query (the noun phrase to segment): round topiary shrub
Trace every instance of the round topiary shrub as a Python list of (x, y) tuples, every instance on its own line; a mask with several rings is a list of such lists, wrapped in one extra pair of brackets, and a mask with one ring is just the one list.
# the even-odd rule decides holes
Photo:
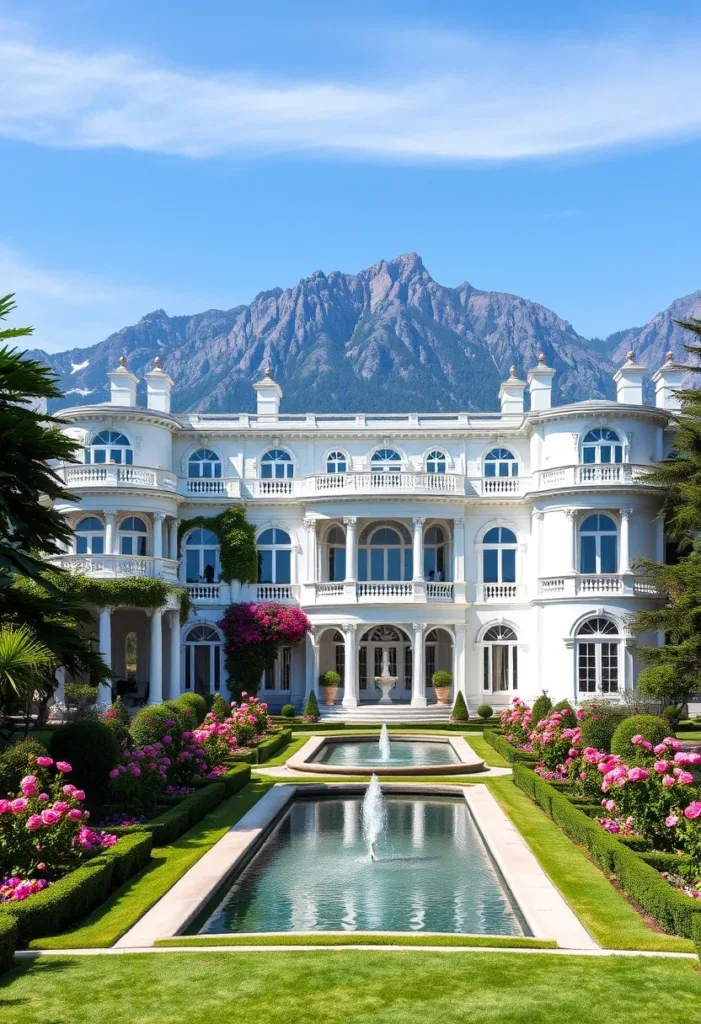
[(95, 806), (106, 802), (108, 797), (109, 772), (116, 767), (120, 758), (120, 745), (116, 733), (101, 721), (93, 718), (81, 718), (55, 729), (48, 745), (48, 753), (56, 761), (67, 761), (72, 768), (67, 781), (85, 791), (88, 804)]
[(37, 740), (31, 738), (27, 738), (12, 745), (0, 754), (0, 798), (4, 798), (11, 794), (15, 795), (18, 791), (20, 782), (26, 775), (32, 774), (35, 758), (47, 754), (46, 747)]
[(606, 752), (610, 752), (612, 737), (618, 725), (630, 715), (625, 706), (614, 706), (600, 700), (593, 700), (583, 704), (582, 708), (585, 712), (585, 716), (579, 723), (581, 730), (581, 742), (583, 747), (591, 747)]
[(212, 703), (210, 710), (218, 722), (222, 722), (231, 715), (231, 708), (229, 704), (220, 694), (216, 694)]
[(635, 715), (620, 723), (614, 732), (611, 743), (611, 753), (627, 760), (635, 757), (639, 751), (637, 745), (632, 743), (632, 738), (638, 735), (655, 746), (668, 736), (670, 731), (669, 724), (661, 718), (651, 715)]
[(568, 727), (573, 727), (577, 725), (577, 721), (575, 712), (568, 700), (562, 700), (553, 706), (552, 711), (557, 711), (563, 716), (562, 720), (566, 725)]
[(465, 722), (469, 721), (469, 712), (463, 696), (462, 692), (458, 691), (453, 707), (451, 715), (451, 722)]
[(130, 730), (133, 741), (136, 747), (163, 741), (164, 736), (168, 735), (179, 740), (184, 729), (184, 720), (191, 721), (195, 718), (191, 710), (171, 702), (165, 702), (160, 704), (146, 707), (137, 712), (132, 721)]
[(333, 670), (328, 670), (321, 675), (319, 680), (321, 687), (339, 687), (341, 684), (341, 677), (339, 673)]
[(309, 696), (305, 706), (303, 718), (307, 722), (318, 722), (320, 717), (318, 702), (315, 693), (312, 691)]
[(539, 721), (548, 717), (552, 708), (552, 701), (544, 692), (535, 700), (532, 708), (531, 729), (535, 728)]
[(484, 720), (488, 720), (492, 717), (494, 712), (492, 707), (486, 704), (481, 704), (477, 709), (477, 713), (480, 718)]
[(204, 697), (196, 693), (188, 692), (180, 695), (175, 702), (179, 707), (185, 707), (190, 709), (195, 715), (195, 726), (200, 725), (204, 720), (207, 710), (206, 703)]
[(282, 707), (281, 712), (281, 716), (290, 719), (294, 719), (296, 715), (296, 711), (293, 705), (287, 704)]

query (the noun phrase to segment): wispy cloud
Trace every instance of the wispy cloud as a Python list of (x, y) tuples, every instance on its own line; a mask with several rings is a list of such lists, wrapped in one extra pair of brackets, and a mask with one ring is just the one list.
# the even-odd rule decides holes
[(0, 134), (46, 146), (80, 148), (117, 147), (197, 158), (294, 152), (402, 160), (504, 161), (575, 154), (617, 146), (693, 137), (701, 134), (701, 84), (700, 39), (677, 33), (665, 37), (576, 41), (554, 38), (515, 43), (456, 36), (388, 36), (383, 65), (350, 78), (291, 80), (238, 73), (235, 67), (225, 74), (172, 66), (126, 52), (94, 52), (53, 48), (7, 33), (0, 44)]

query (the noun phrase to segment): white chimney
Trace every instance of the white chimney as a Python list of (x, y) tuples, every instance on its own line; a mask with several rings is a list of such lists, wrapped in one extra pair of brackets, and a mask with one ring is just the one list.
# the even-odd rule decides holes
[(643, 380), (648, 368), (635, 363), (633, 351), (628, 351), (627, 356), (627, 361), (616, 373), (613, 378), (617, 386), (617, 401), (624, 404), (643, 405)]
[(553, 381), (556, 371), (545, 364), (545, 355), (541, 353), (538, 358), (538, 365), (529, 371), (527, 380), (529, 388), (531, 411), (538, 411), (550, 409), (552, 404), (552, 391)]
[(652, 381), (655, 385), (655, 403), (657, 407), (674, 412), (679, 412), (681, 408), (681, 400), (675, 392), (683, 387), (683, 377), (687, 368), (682, 364), (676, 363), (673, 358), (673, 351), (668, 351), (666, 363), (658, 369), (652, 377)]
[(128, 370), (126, 356), (120, 358), (118, 368), (106, 374), (110, 381), (110, 400), (112, 405), (123, 406), (136, 406), (136, 387), (139, 379)]
[(270, 368), (266, 367), (264, 379), (252, 385), (257, 393), (257, 413), (259, 417), (264, 417), (269, 420), (277, 420), (279, 412), (282, 393), (280, 386), (272, 379)]
[(171, 390), (173, 386), (173, 380), (162, 370), (160, 358), (156, 357), (154, 361), (154, 368), (144, 375), (147, 385), (147, 407), (155, 411), (169, 413), (171, 402)]
[(524, 392), (527, 386), (527, 383), (517, 378), (516, 373), (516, 366), (510, 367), (510, 376), (508, 380), (501, 384), (499, 394), (502, 414), (522, 414), (524, 410)]

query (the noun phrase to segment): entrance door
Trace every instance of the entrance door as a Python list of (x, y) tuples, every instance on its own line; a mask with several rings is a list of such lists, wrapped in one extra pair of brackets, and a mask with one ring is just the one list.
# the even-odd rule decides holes
[(194, 645), (194, 691), (203, 696), (211, 691), (211, 655), (213, 648), (209, 645), (199, 645)]

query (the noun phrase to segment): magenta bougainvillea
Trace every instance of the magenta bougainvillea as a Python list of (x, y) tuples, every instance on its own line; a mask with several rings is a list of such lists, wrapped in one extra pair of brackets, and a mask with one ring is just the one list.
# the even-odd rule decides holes
[(238, 603), (230, 605), (219, 624), (225, 635), (225, 646), (230, 689), (233, 695), (239, 697), (244, 690), (255, 694), (264, 670), (274, 663), (279, 646), (299, 644), (310, 627), (310, 622), (300, 608), (272, 603), (259, 604), (249, 603)]

